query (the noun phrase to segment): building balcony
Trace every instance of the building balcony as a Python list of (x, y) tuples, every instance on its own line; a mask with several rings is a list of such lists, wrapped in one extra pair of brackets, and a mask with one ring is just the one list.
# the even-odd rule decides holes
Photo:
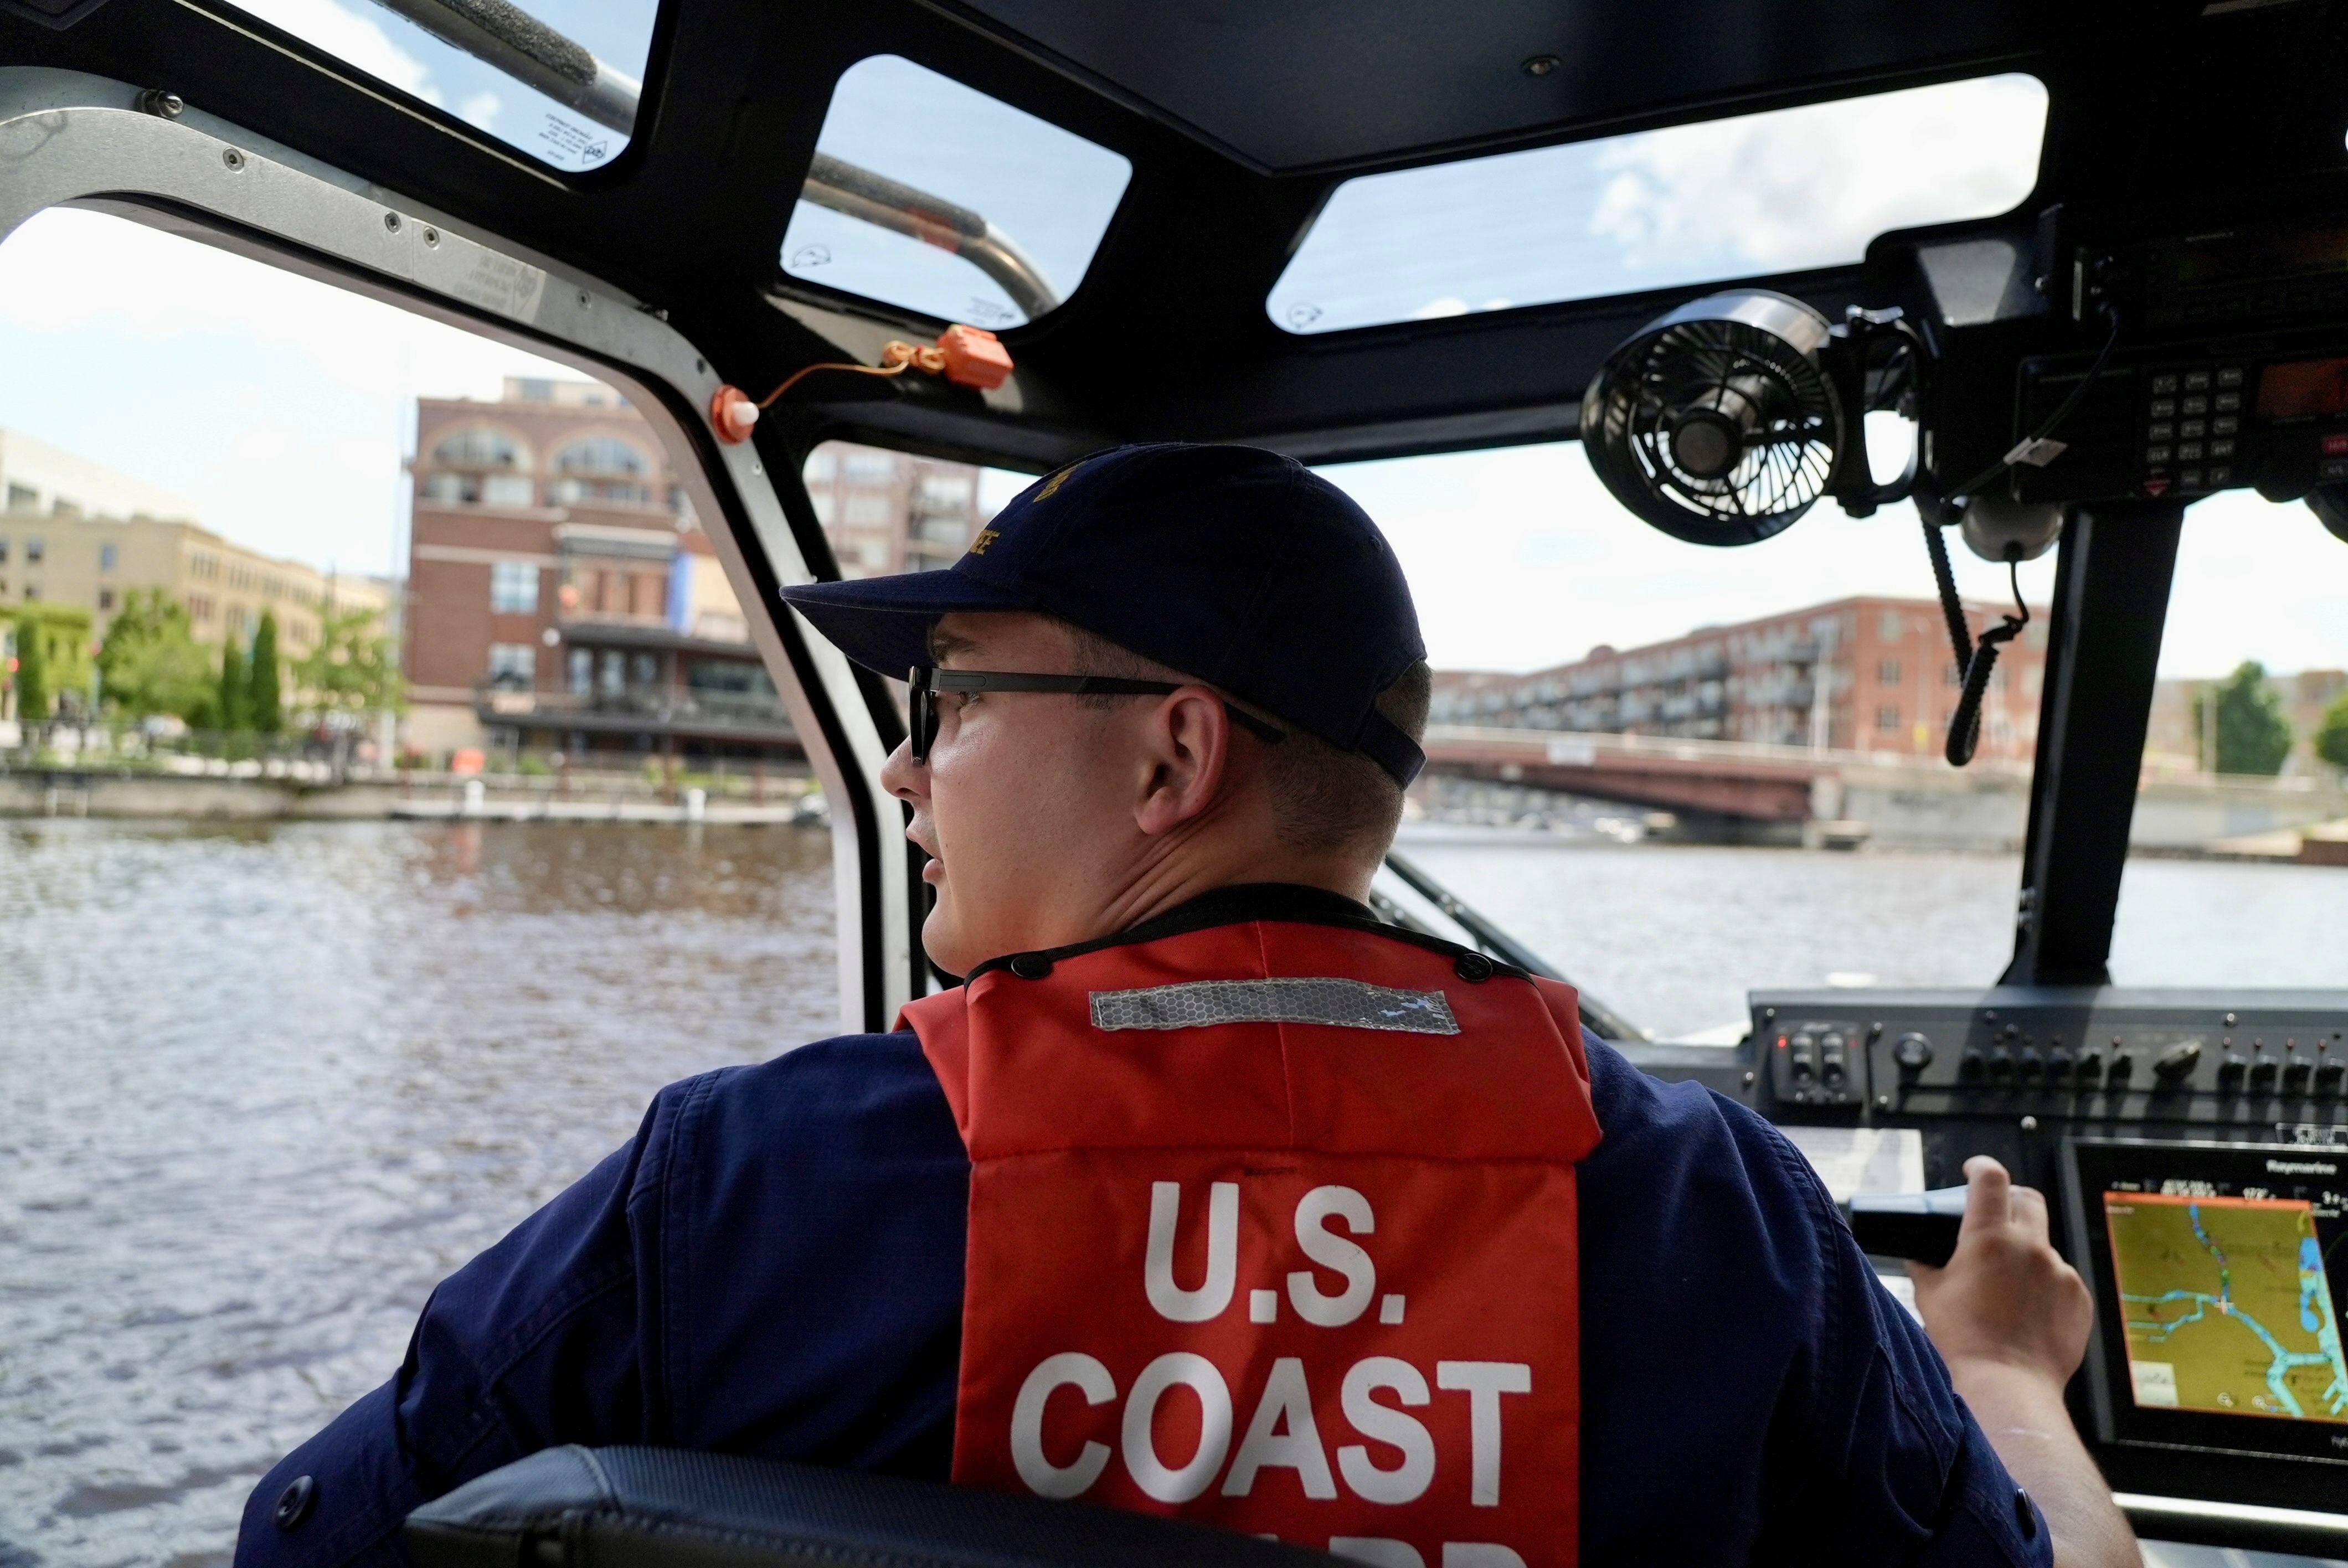
[(761, 744), (798, 743), (797, 733), (780, 697), (692, 687), (633, 686), (582, 692), (532, 689), (489, 679), (475, 688), (475, 712), (485, 725), (513, 729), (602, 735), (620, 734)]
[[(695, 631), (679, 631), (664, 616), (579, 609), (560, 612), (556, 620), (563, 643), (575, 647), (644, 650), (757, 661), (757, 655), (750, 643), (747, 623), (740, 617), (705, 615), (697, 620)], [(716, 631), (733, 632), (739, 629), (739, 635), (711, 635)]]

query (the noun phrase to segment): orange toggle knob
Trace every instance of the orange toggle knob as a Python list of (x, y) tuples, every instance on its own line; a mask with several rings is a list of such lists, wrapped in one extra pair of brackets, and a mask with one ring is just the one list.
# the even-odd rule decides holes
[(937, 339), (937, 347), (944, 354), (944, 378), (954, 384), (989, 390), (1001, 386), (1014, 366), (1010, 356), (993, 332), (960, 324), (950, 327)]
[(722, 384), (712, 397), (709, 413), (712, 425), (720, 440), (728, 444), (738, 444), (747, 440), (753, 432), (760, 413), (758, 405), (740, 389), (730, 384)]

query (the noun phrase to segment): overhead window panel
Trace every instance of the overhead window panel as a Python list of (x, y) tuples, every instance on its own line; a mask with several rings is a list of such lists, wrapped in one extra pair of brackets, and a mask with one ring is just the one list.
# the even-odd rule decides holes
[(1266, 301), (1272, 321), (1289, 332), (1306, 334), (1619, 294), (1856, 262), (1876, 235), (1894, 229), (1992, 216), (2015, 207), (2035, 185), (2047, 111), (2047, 91), (2034, 77), (2009, 74), (1356, 178), (1338, 186)]
[(899, 56), (878, 55), (853, 65), (839, 80), (788, 231), (781, 257), (785, 274), (946, 321), (1001, 330), (1036, 319), (1073, 293), (1088, 267), (1131, 175), (1129, 160), (1090, 141)]
[(559, 170), (582, 173), (610, 162), (629, 144), (636, 119), (659, 0), (238, 0), (241, 8), (345, 64)]

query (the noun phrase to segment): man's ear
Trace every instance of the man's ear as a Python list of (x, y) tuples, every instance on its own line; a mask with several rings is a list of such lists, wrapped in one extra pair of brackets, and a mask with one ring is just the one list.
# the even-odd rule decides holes
[(1152, 836), (1169, 832), (1209, 811), (1221, 794), (1230, 760), (1231, 723), (1222, 700), (1207, 686), (1192, 683), (1165, 697), (1153, 708), (1144, 732), (1144, 775), (1135, 810), (1137, 826)]

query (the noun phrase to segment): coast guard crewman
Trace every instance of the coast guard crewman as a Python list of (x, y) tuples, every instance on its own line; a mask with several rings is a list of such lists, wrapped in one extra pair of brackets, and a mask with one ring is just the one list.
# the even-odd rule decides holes
[(1418, 764), (1429, 678), (1407, 589), (1377, 529), (1344, 495), (1290, 460), (1246, 448), (1157, 445), (1097, 455), (1030, 486), (949, 570), (785, 590), (789, 602), (858, 661), (912, 682), (911, 739), (887, 764), (936, 893), (926, 948), (967, 984), (912, 1003), (896, 1033), (840, 1037), (664, 1089), (628, 1144), (437, 1289), (396, 1373), (271, 1471), (246, 1508), (239, 1563), (399, 1563), (401, 1520), (417, 1503), (546, 1445), (651, 1444), (758, 1455), (1167, 1512), (1330, 1549), (1383, 1568), (1557, 1568), (1581, 1563), (2132, 1563), (2134, 1542), (2064, 1410), (2092, 1312), (2085, 1287), (2048, 1245), (2044, 1203), (1979, 1160), (1961, 1245), (1945, 1271), (1919, 1271), (1928, 1337), (1879, 1286), (1802, 1158), (1762, 1120), (1696, 1086), (1657, 1083), (1579, 1030), (1571, 990), (1375, 921), (1363, 902)]

